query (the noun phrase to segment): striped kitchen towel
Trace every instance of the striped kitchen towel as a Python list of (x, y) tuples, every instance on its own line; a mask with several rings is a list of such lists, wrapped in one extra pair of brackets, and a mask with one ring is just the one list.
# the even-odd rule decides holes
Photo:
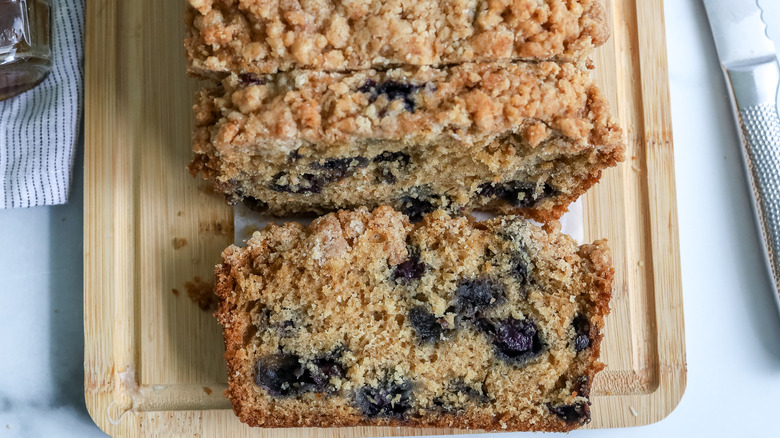
[(55, 205), (67, 203), (72, 173), (74, 152), (79, 135), (83, 110), (84, 10), (86, 0), (54, 0), (52, 4), (52, 45), (53, 69), (48, 78), (37, 87), (19, 96), (0, 103), (0, 208), (30, 207), (44, 205)]

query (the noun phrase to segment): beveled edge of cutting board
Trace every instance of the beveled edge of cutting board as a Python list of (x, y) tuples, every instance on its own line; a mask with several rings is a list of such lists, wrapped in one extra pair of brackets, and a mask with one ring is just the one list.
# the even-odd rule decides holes
[[(111, 0), (102, 0), (88, 3), (86, 88), (85, 221), (85, 396), (89, 413), (101, 429), (116, 436), (138, 436), (151, 429), (161, 433), (206, 434), (207, 424), (216, 423), (213, 432), (230, 427), (237, 421), (231, 411), (144, 411), (123, 413), (144, 392), (156, 388), (138, 387), (133, 372), (134, 357), (116, 353), (115, 348), (122, 340), (122, 334), (111, 329), (119, 304), (114, 300), (133, 294), (111, 268), (116, 264), (133, 260), (123, 260), (122, 241), (132, 241), (132, 215), (127, 211), (133, 203), (133, 192), (117, 190), (121, 185), (132, 186), (133, 175), (122, 163), (132, 163), (132, 152), (126, 141), (126, 126), (119, 122), (117, 113), (104, 111), (107, 102), (115, 104), (121, 73), (114, 70), (118, 56), (112, 49), (121, 45), (119, 32), (112, 28), (121, 7)], [(651, 373), (652, 391), (648, 394), (594, 398), (594, 422), (587, 427), (616, 427), (637, 426), (660, 421), (673, 411), (684, 393), (686, 382), (685, 346), (672, 142), (664, 32), (654, 32), (657, 26), (640, 26), (637, 31), (643, 102), (644, 137), (647, 159), (647, 182), (652, 240), (653, 274), (656, 320), (664, 323), (656, 325), (659, 361), (657, 373)], [(333, 436), (464, 433), (472, 432), (465, 430), (431, 429), (350, 428), (323, 431), (318, 429), (288, 429), (287, 433), (326, 432)], [(642, 17), (641, 23), (663, 23), (663, 3), (638, 0), (628, 5), (635, 17)], [(98, 326), (93, 326), (87, 315), (98, 311)], [(88, 37), (92, 34), (111, 37), (95, 40)], [(601, 417), (598, 412), (622, 413)], [(190, 428), (196, 423), (200, 424), (198, 431)]]

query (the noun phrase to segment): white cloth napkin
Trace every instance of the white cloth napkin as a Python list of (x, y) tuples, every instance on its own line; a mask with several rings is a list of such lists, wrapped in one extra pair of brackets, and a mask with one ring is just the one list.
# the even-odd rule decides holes
[(30, 207), (44, 205), (55, 205), (67, 203), (72, 173), (74, 152), (79, 135), (83, 108), (84, 12), (85, 0), (53, 0), (52, 5), (52, 44), (53, 70), (47, 79), (37, 87), (19, 96), (0, 103), (0, 208)]

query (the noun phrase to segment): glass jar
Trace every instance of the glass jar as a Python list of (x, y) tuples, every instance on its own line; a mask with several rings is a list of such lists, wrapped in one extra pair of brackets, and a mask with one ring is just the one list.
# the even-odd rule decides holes
[(51, 13), (49, 0), (0, 0), (0, 101), (16, 96), (38, 85), (47, 77), (51, 70)]

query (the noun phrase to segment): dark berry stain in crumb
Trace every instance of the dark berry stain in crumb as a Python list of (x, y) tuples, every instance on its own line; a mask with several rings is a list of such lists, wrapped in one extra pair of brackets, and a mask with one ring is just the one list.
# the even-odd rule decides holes
[(397, 182), (397, 178), (390, 168), (383, 167), (379, 169), (379, 175), (377, 176), (377, 180), (379, 183), (394, 184)]
[(424, 215), (434, 211), (436, 207), (430, 199), (410, 196), (405, 196), (400, 199), (402, 212), (409, 217), (410, 220), (415, 221), (422, 219)]
[[(324, 185), (322, 180), (317, 176), (313, 174), (303, 174), (298, 177), (298, 184), (291, 184), (289, 181), (289, 175), (285, 172), (279, 172), (272, 177), (272, 181), (268, 188), (274, 191), (298, 194), (315, 194), (320, 193)], [(282, 180), (286, 177), (288, 181), (283, 183)]]
[(347, 157), (345, 158), (336, 158), (313, 162), (309, 166), (314, 172), (301, 174), (297, 178), (298, 182), (295, 184), (290, 183), (291, 176), (286, 172), (280, 172), (274, 175), (269, 186), (271, 190), (296, 194), (319, 194), (325, 186), (333, 182), (339, 181), (352, 175), (360, 168), (366, 167), (369, 164), (370, 160), (364, 157)]
[(243, 73), (239, 75), (239, 79), (241, 83), (244, 87), (252, 85), (261, 85), (265, 84), (265, 78), (262, 77), (254, 73)]
[(398, 99), (403, 100), (405, 109), (410, 112), (414, 112), (416, 108), (416, 103), (413, 94), (425, 87), (422, 85), (409, 84), (391, 80), (379, 83), (371, 79), (367, 79), (364, 85), (357, 89), (358, 91), (369, 94), (369, 102), (374, 103), (380, 95), (385, 95), (389, 102)]
[(581, 397), (586, 397), (587, 399), (590, 395), (590, 384), (588, 376), (582, 376), (578, 379), (576, 387), (577, 395)]
[(333, 358), (324, 358), (315, 360), (312, 363), (311, 370), (307, 369), (310, 375), (310, 378), (313, 383), (313, 390), (316, 392), (326, 392), (331, 390), (330, 380), (333, 378), (345, 378), (346, 372), (343, 366)]
[(256, 368), (255, 381), (257, 385), (265, 389), (271, 395), (277, 397), (282, 397), (294, 394), (300, 387), (300, 378), (304, 375), (302, 366), (299, 362), (298, 356), (280, 353), (261, 357), (256, 364)]
[(536, 193), (536, 184), (519, 181), (512, 181), (504, 183), (497, 184), (491, 183), (487, 183), (483, 184), (479, 187), (478, 194), (483, 197), (496, 198), (502, 199), (515, 207), (528, 208), (536, 206), (539, 202), (556, 194), (555, 189), (545, 182), (542, 193)]
[(575, 351), (578, 352), (585, 350), (590, 346), (590, 339), (589, 335), (590, 329), (590, 324), (587, 318), (581, 314), (577, 314), (571, 323), (575, 331), (574, 346)]
[(409, 259), (397, 265), (395, 269), (395, 277), (396, 279), (400, 278), (408, 280), (417, 279), (421, 278), (424, 274), (426, 270), (426, 265), (420, 259), (420, 255), (414, 252), (410, 252)]
[(312, 162), (309, 166), (313, 169), (322, 170), (335, 177), (340, 177), (348, 174), (350, 171), (354, 172), (354, 170), (368, 165), (368, 158), (362, 157), (347, 157), (343, 158), (332, 158), (325, 160)]
[(319, 170), (325, 183), (336, 181), (353, 175), (357, 169), (362, 168), (367, 166), (369, 162), (367, 158), (358, 156), (356, 157), (336, 158), (313, 162), (309, 165), (312, 169)]
[(411, 408), (412, 386), (407, 380), (400, 383), (390, 382), (380, 382), (378, 387), (370, 386), (364, 386), (357, 390), (355, 397), (355, 404), (360, 409), (364, 416), (371, 418), (383, 417), (397, 419), (404, 419), (408, 410)]
[(294, 321), (290, 320), (287, 320), (280, 323), (276, 324), (275, 328), (279, 337), (282, 338), (288, 338), (296, 336), (296, 327)]
[(432, 404), (436, 410), (452, 413), (456, 413), (462, 411), (465, 407), (466, 403), (472, 401), (478, 404), (488, 403), (490, 400), (483, 390), (481, 391), (471, 386), (462, 380), (458, 379), (450, 382), (445, 393), (441, 396), (437, 397), (432, 400)]
[(331, 357), (316, 359), (308, 363), (302, 363), (297, 355), (279, 353), (262, 357), (257, 361), (255, 380), (256, 384), (265, 389), (273, 396), (280, 397), (293, 396), (307, 392), (328, 392), (332, 390), (330, 382), (331, 378), (342, 378), (346, 375), (344, 368), (335, 358)]
[(397, 182), (397, 178), (393, 171), (394, 167), (399, 169), (407, 167), (411, 163), (411, 158), (408, 154), (401, 152), (392, 152), (386, 151), (372, 159), (377, 164), (379, 173), (377, 180), (381, 183), (394, 184)]
[(298, 149), (296, 149), (288, 154), (288, 159), (291, 161), (296, 161), (302, 158), (303, 157), (300, 153)]
[(522, 242), (514, 242), (517, 238), (510, 234), (502, 233), (501, 237), (508, 242), (513, 249), (509, 252), (510, 257), (508, 274), (517, 281), (520, 286), (525, 285), (529, 283), (529, 268), (526, 262), (527, 252)]
[(467, 317), (472, 317), (480, 310), (494, 305), (503, 295), (503, 290), (491, 281), (486, 279), (473, 279), (462, 281), (457, 288), (455, 294), (457, 302), (457, 311)]
[(393, 162), (397, 162), (404, 166), (408, 165), (411, 161), (411, 157), (407, 154), (402, 152), (393, 152), (385, 151), (375, 157), (374, 157), (373, 161), (378, 163)]
[(485, 390), (479, 390), (469, 385), (461, 380), (457, 380), (452, 383), (452, 391), (457, 393), (461, 393), (474, 400), (480, 403), (485, 403), (489, 402), (489, 398), (487, 395)]
[(588, 405), (584, 403), (576, 403), (569, 405), (562, 405), (554, 406), (551, 404), (547, 405), (549, 410), (563, 421), (569, 424), (577, 423), (584, 424), (590, 419), (590, 411)]
[(528, 271), (527, 267), (525, 263), (522, 259), (519, 254), (515, 254), (511, 260), (510, 269), (510, 274), (521, 284), (525, 284), (527, 280)]
[(510, 317), (499, 321), (492, 321), (485, 319), (480, 319), (476, 325), (490, 337), (499, 357), (511, 363), (517, 364), (521, 364), (539, 355), (544, 350), (544, 345), (542, 341), (536, 324), (530, 320), (518, 320)]
[(417, 337), (424, 343), (433, 343), (439, 341), (444, 331), (437, 317), (431, 313), (423, 306), (415, 306), (409, 312), (409, 320), (414, 330)]

